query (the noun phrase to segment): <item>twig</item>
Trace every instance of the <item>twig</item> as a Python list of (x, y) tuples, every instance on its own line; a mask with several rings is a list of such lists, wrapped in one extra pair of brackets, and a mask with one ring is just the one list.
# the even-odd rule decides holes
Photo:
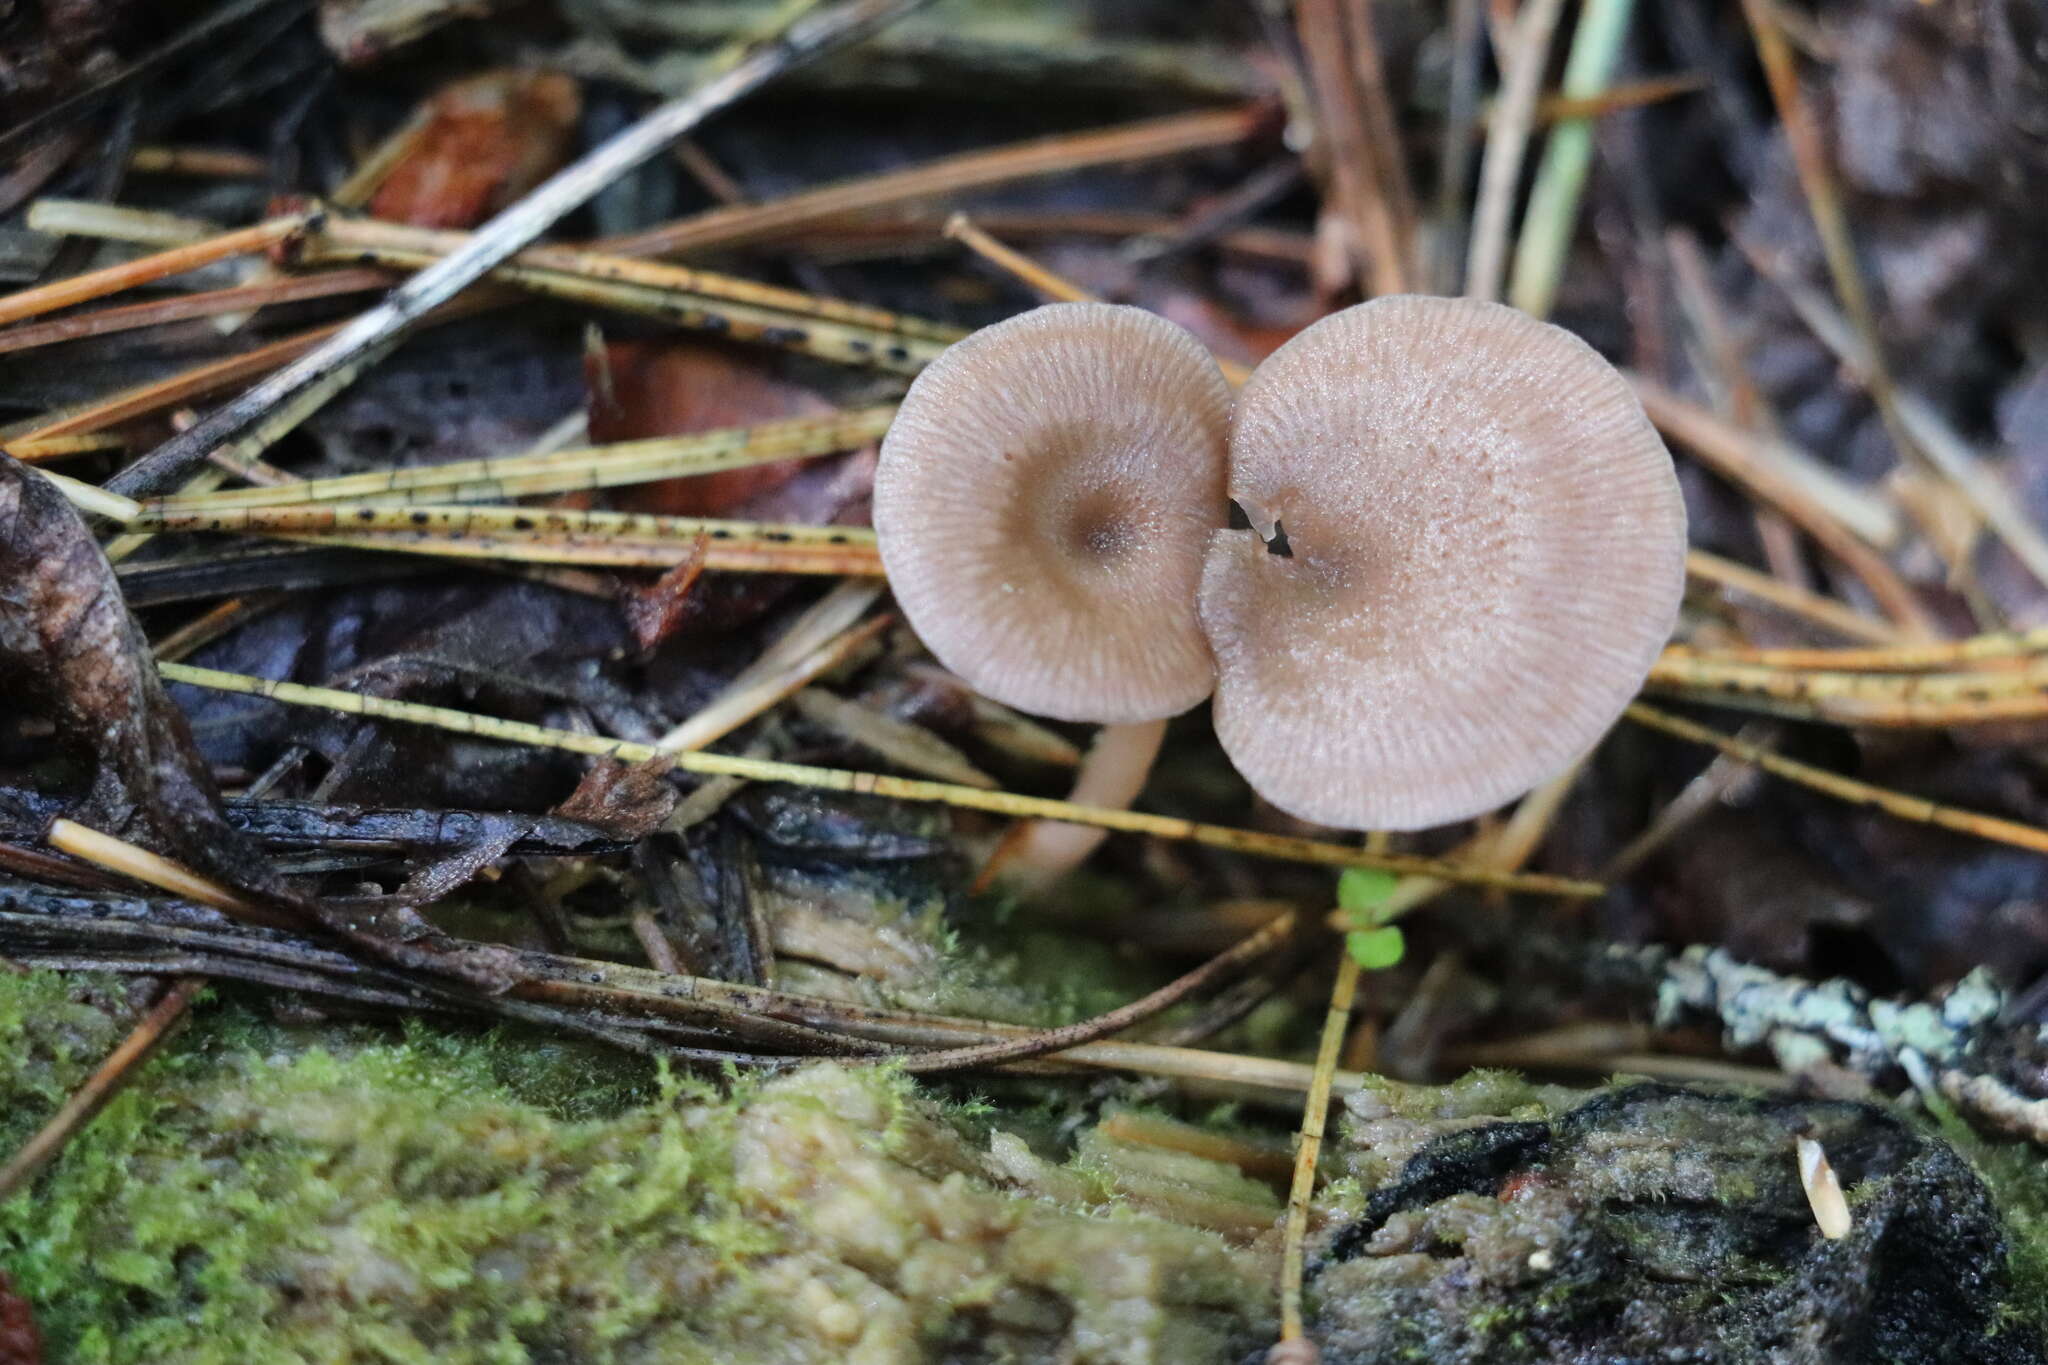
[(1304, 1106), (1297, 1154), (1289, 1194), (1285, 1226), (1280, 1291), (1283, 1342), (1304, 1338), (1302, 1295), (1306, 1230), (1331, 1091), (1336, 1076), (1338, 1057), (1348, 1026), (1360, 972), (1358, 960), (1347, 951), (1340, 959), (1321, 1036), (1313, 1077)]
[(671, 223), (597, 244), (610, 253), (637, 256), (678, 256), (715, 247), (745, 245), (894, 206), (1104, 165), (1124, 164), (1231, 146), (1246, 140), (1265, 123), (1265, 111), (1255, 106), (1224, 111), (1179, 115), (1084, 133), (1060, 135), (942, 159), (902, 171), (838, 183), (759, 204), (717, 208)]
[(981, 1067), (1059, 1052), (1122, 1031), (1169, 1008), (1228, 973), (1267, 954), (1294, 931), (1294, 916), (1285, 914), (1197, 968), (1136, 1000), (1085, 1021), (999, 1041), (931, 1053), (915, 1054), (900, 1060), (902, 1068), (917, 1074)]
[(848, 412), (538, 454), (478, 459), (297, 482), (287, 486), (257, 487), (169, 497), (146, 505), (165, 513), (358, 501), (371, 504), (498, 499), (596, 489), (702, 475), (788, 459), (800, 459), (856, 449), (882, 437), (895, 413), (893, 404)]
[[(1590, 120), (1581, 116), (1561, 122), (1548, 135), (1517, 242), (1508, 296), (1513, 305), (1538, 318), (1549, 315), (1578, 219), (1579, 206), (1593, 151), (1593, 131)], [(1634, 12), (1635, 0), (1588, 0), (1581, 11), (1563, 79), (1563, 95), (1581, 100), (1598, 95), (1608, 84)]]
[[(1374, 854), (1349, 846), (1130, 811), (1100, 810), (1059, 801), (876, 774), (706, 753), (673, 754), (677, 769), (708, 775), (724, 775), (993, 812), (1015, 818), (1046, 818), (1195, 843), (1255, 856), (1336, 866), (1363, 866), (1509, 890), (1576, 897), (1600, 895), (1606, 889), (1594, 883), (1539, 874), (1508, 874), (1417, 857)], [(433, 727), (453, 732), (634, 762), (646, 761), (661, 752), (653, 745), (576, 733), (455, 710), (169, 663), (158, 670), (167, 681), (268, 698), (286, 703)]]
[(1853, 805), (1874, 808), (1901, 819), (1931, 825), (2036, 852), (2048, 853), (2048, 831), (1997, 817), (1951, 807), (1856, 780), (1770, 752), (1758, 746), (1639, 702), (1631, 704), (1625, 713), (1634, 722), (1687, 741), (1715, 748), (1732, 758)]
[(168, 146), (138, 146), (130, 153), (129, 170), (141, 173), (227, 179), (261, 179), (269, 173), (269, 166), (262, 157), (232, 148)]
[(1943, 633), (1919, 597), (1882, 556), (1846, 523), (1841, 511), (1855, 505), (1832, 480), (1815, 478), (1813, 467), (1793, 457), (1788, 448), (1745, 432), (1639, 376), (1632, 381), (1638, 397), (1659, 429), (1784, 514), (1862, 581), (1881, 608), (1905, 631), (1929, 639)]
[[(1898, 421), (1917, 444), (1915, 448), (1963, 498), (2041, 584), (2048, 585), (2048, 540), (2000, 479), (1933, 405), (1917, 394), (1892, 387), (1891, 404)], [(1848, 322), (1812, 290), (1789, 278), (1764, 252), (1740, 242), (1753, 264), (1780, 288), (1806, 325), (1875, 396), (1880, 372), (1871, 350), (1857, 338)]]
[(1439, 177), (1435, 210), (1436, 234), (1429, 277), (1436, 292), (1449, 294), (1457, 289), (1458, 263), (1463, 257), (1465, 203), (1470, 175), (1470, 150), (1477, 126), (1482, 0), (1451, 0), (1450, 32), (1450, 79), (1447, 110), (1439, 144)]
[(140, 1063), (158, 1047), (206, 984), (202, 978), (187, 976), (176, 979), (113, 1052), (0, 1170), (0, 1203), (20, 1189), (101, 1109)]
[(1823, 136), (1800, 87), (1794, 56), (1772, 0), (1742, 0), (1744, 11), (1821, 245), (1834, 288), (1868, 358), (1867, 380), (1885, 426), (1902, 460), (1924, 463), (1926, 453), (1918, 447), (1899, 414), (1892, 377), (1883, 356), (1877, 320), (1856, 257), (1855, 244), (1829, 162)]
[(800, 63), (853, 40), (916, 6), (922, 0), (848, 0), (823, 15), (802, 21), (777, 40), (688, 95), (660, 107), (556, 175), (473, 234), (463, 248), (428, 267), (316, 348), (124, 470), (109, 485), (126, 494), (155, 492), (171, 485), (212, 451), (264, 419), (297, 408), (300, 419), (352, 380), (363, 362), (617, 178), (714, 113)]
[(1492, 112), (1482, 164), (1465, 290), (1466, 297), (1491, 300), (1498, 297), (1507, 257), (1507, 243), (1516, 190), (1552, 39), (1564, 0), (1527, 0), (1514, 26), (1514, 49), (1506, 61), (1503, 87)]
[(0, 297), (0, 326), (180, 274), (228, 257), (266, 250), (305, 228), (305, 215), (289, 215), (249, 227), (155, 254)]
[[(962, 329), (882, 309), (719, 273), (612, 254), (541, 245), (516, 252), (505, 265), (743, 304), (797, 316), (828, 320), (883, 334), (947, 343), (966, 335)], [(453, 255), (471, 241), (471, 234), (432, 230), (372, 220), (338, 219), (325, 220), (302, 248), (310, 256), (346, 258), (361, 253), (408, 267)], [(502, 266), (493, 275), (517, 282)]]
[[(1069, 302), (1095, 301), (1095, 295), (1004, 244), (982, 229), (966, 213), (956, 213), (949, 218), (944, 230), (945, 237), (960, 241), (978, 255), (1051, 300)], [(1245, 366), (1221, 357), (1214, 357), (1217, 367), (1231, 384), (1241, 386), (1250, 376)]]
[(342, 324), (330, 324), (285, 337), (242, 353), (200, 365), (167, 378), (131, 387), (73, 410), (49, 416), (21, 433), (22, 438), (32, 440), (45, 437), (97, 431), (212, 393), (305, 355), (340, 331)]
[(976, 225), (966, 213), (954, 213), (945, 224), (944, 237), (961, 242), (977, 255), (988, 261), (1048, 299), (1055, 301), (1090, 301), (1095, 297), (1091, 292), (1071, 283), (1000, 241)]
[(1835, 601), (1705, 551), (1690, 550), (1686, 559), (1689, 579), (1748, 596), (1850, 639), (1885, 646), (1901, 640), (1903, 633), (1889, 623), (1867, 615)]
[(1345, 0), (1296, 0), (1296, 24), (1316, 109), (1316, 125), (1334, 190), (1331, 196), (1362, 258), (1359, 265), (1370, 271), (1373, 294), (1405, 292), (1407, 246), (1385, 192), (1387, 178), (1377, 162), (1385, 147), (1376, 145), (1375, 133), (1389, 137), (1392, 130), (1375, 130), (1366, 110), (1355, 65), (1346, 58), (1354, 52), (1356, 35), (1346, 32)]
[(894, 621), (888, 612), (862, 622), (858, 619), (880, 595), (880, 588), (870, 583), (846, 583), (827, 594), (718, 696), (661, 738), (656, 747), (665, 753), (701, 750), (761, 715), (818, 678), (842, 664)]
[(1666, 651), (1671, 656), (1789, 668), (1858, 670), (1867, 672), (1910, 671), (1976, 662), (2017, 660), (2048, 652), (2048, 627), (2023, 632), (1986, 634), (1951, 641), (1872, 648), (1795, 649), (1789, 648), (1750, 648), (1699, 650), (1675, 646)]
[(0, 333), (0, 354), (191, 319), (237, 313), (272, 305), (388, 288), (394, 278), (389, 272), (372, 269), (337, 270), (191, 294), (182, 297), (102, 310), (43, 323), (13, 327)]

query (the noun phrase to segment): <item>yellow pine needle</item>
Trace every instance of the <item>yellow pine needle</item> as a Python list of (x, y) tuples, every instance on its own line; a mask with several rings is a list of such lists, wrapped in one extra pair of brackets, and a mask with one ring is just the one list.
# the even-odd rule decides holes
[(1732, 661), (1668, 653), (1653, 665), (1648, 680), (1653, 685), (1800, 701), (1959, 702), (2048, 690), (2048, 663), (2013, 670), (1985, 670), (1945, 673), (1883, 673), (1817, 669), (1790, 669), (1769, 664)]
[(798, 459), (858, 448), (882, 437), (895, 413), (891, 404), (851, 412), (530, 455), (473, 460), (161, 499), (148, 504), (151, 510), (186, 513), (228, 509), (346, 501), (385, 502), (485, 500), (589, 490), (712, 473), (788, 459)]
[(1731, 663), (1747, 663), (1781, 668), (1892, 672), (1910, 672), (1952, 664), (2013, 661), (2048, 652), (2048, 627), (2021, 632), (1983, 634), (1956, 641), (1873, 648), (1804, 649), (1794, 648), (1738, 648), (1702, 650), (1673, 646), (1664, 657)]
[(15, 458), (25, 462), (51, 460), (100, 451), (125, 449), (128, 441), (115, 434), (102, 432), (85, 434), (4, 441), (0, 441), (0, 447)]
[(1350, 1018), (1360, 972), (1356, 958), (1346, 951), (1340, 960), (1319, 1045), (1317, 1059), (1304, 1107), (1300, 1138), (1287, 1206), (1280, 1294), (1283, 1342), (1298, 1340), (1304, 1337), (1302, 1297), (1306, 1229), (1331, 1092), (1337, 1072), (1337, 1061)]
[(960, 242), (982, 258), (1049, 300), (1069, 302), (1093, 301), (1096, 295), (1070, 282), (976, 226), (966, 213), (954, 213), (944, 226), (944, 236)]
[[(944, 236), (961, 242), (982, 258), (1048, 299), (1057, 302), (1096, 302), (1097, 296), (1034, 261), (1023, 253), (1008, 246), (981, 228), (965, 213), (954, 213), (945, 225)], [(1214, 357), (1218, 368), (1233, 386), (1241, 387), (1249, 378), (1249, 370), (1239, 363), (1220, 357)]]
[(458, 536), (499, 536), (527, 534), (566, 541), (692, 542), (701, 534), (713, 542), (741, 539), (788, 544), (868, 547), (874, 544), (873, 532), (866, 528), (792, 523), (767, 523), (612, 511), (481, 505), (387, 505), (353, 502), (182, 512), (144, 506), (129, 521), (134, 530), (308, 535), (322, 533), (421, 532)]
[(1897, 818), (1935, 826), (2037, 852), (2048, 853), (2048, 830), (1941, 804), (1860, 781), (1770, 752), (1759, 746), (1639, 702), (1631, 705), (1624, 714), (1636, 723), (1686, 741), (1712, 747), (1734, 759), (1851, 804), (1878, 809)]
[[(708, 776), (728, 776), (992, 812), (1015, 818), (1052, 819), (1202, 845), (1259, 857), (1331, 866), (1361, 866), (1507, 890), (1572, 897), (1594, 897), (1605, 891), (1599, 883), (1538, 874), (1516, 874), (1403, 855), (1369, 853), (1349, 846), (1131, 811), (1091, 808), (1060, 801), (865, 772), (784, 763), (723, 754), (684, 753), (664, 755), (679, 769)], [(441, 707), (394, 701), (328, 688), (281, 682), (168, 662), (159, 666), (165, 680), (345, 713), (429, 726), (457, 733), (634, 762), (655, 758), (661, 751), (652, 745), (552, 729)]]
[[(800, 352), (841, 363), (913, 375), (947, 346), (946, 341), (667, 288), (522, 265), (504, 265), (488, 271), (488, 280), (544, 296), (661, 320), (680, 327)], [(438, 253), (384, 247), (316, 248), (302, 258), (310, 262), (341, 260), (420, 270), (442, 259)]]
[[(277, 534), (268, 538), (323, 547), (537, 565), (564, 565), (617, 569), (669, 569), (691, 557), (693, 542), (671, 540), (642, 542), (598, 540), (569, 543), (537, 538), (390, 533), (315, 535)], [(883, 569), (873, 545), (827, 546), (775, 543), (738, 535), (708, 548), (703, 566), (707, 571), (733, 573), (781, 573), (833, 577), (881, 577)]]
[(1825, 628), (1846, 638), (1879, 645), (1889, 645), (1901, 640), (1903, 633), (1898, 627), (1855, 610), (1835, 600), (1786, 583), (1744, 565), (1695, 549), (1687, 553), (1687, 573), (1691, 582), (1740, 593)]
[[(859, 303), (821, 296), (720, 273), (559, 246), (539, 246), (518, 253), (506, 264), (512, 268), (527, 267), (604, 282), (628, 284), (844, 323), (877, 332), (947, 343), (966, 335), (960, 328)], [(416, 264), (448, 254), (468, 242), (467, 233), (432, 230), (379, 221), (339, 219), (326, 220), (310, 247), (321, 254), (387, 253), (385, 264)]]
[(0, 324), (7, 324), (125, 290), (197, 268), (228, 257), (260, 251), (280, 242), (305, 227), (304, 215), (289, 215), (119, 264), (0, 297)]

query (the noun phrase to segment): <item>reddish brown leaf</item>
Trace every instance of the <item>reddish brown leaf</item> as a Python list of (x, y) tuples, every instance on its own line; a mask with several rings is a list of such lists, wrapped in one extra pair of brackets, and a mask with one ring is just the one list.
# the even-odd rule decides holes
[(700, 535), (685, 559), (646, 587), (627, 586), (621, 590), (620, 606), (642, 650), (652, 651), (698, 611), (698, 600), (691, 592), (702, 573), (708, 550), (708, 536)]
[[(633, 440), (830, 413), (833, 406), (817, 395), (780, 377), (776, 358), (750, 354), (696, 340), (612, 343), (592, 366), (592, 391), (602, 393), (601, 379), (608, 379), (610, 402), (594, 399), (591, 405), (591, 436), (598, 443)], [(619, 504), (638, 510), (686, 516), (729, 516), (749, 500), (790, 481), (803, 465), (785, 461), (687, 479), (651, 484), (623, 492)]]
[(435, 96), (429, 105), (428, 122), (415, 145), (388, 176), (369, 204), (374, 217), (428, 227), (457, 228), (474, 226), (532, 189), (567, 160), (580, 110), (580, 91), (573, 79), (555, 72), (494, 72), (452, 84)]

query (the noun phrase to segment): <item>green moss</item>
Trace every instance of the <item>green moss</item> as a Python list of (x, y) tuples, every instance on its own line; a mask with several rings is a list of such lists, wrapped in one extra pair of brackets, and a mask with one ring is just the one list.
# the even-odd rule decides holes
[[(381, 1361), (438, 1365), (749, 1360), (910, 1362), (939, 1358), (947, 1341), (993, 1343), (1012, 1360), (1056, 1359), (1085, 1342), (1107, 1343), (1081, 1360), (1225, 1361), (1265, 1331), (1270, 1266), (1215, 1234), (1133, 1213), (1077, 1171), (1048, 1165), (1049, 1183), (1020, 1179), (991, 1160), (989, 1145), (890, 1070), (821, 1067), (774, 1079), (709, 1084), (607, 1062), (527, 1036), (280, 1026), (232, 1006), (205, 1010), (168, 1053), (148, 1065), (31, 1189), (0, 1206), (0, 1264), (36, 1307), (55, 1359), (86, 1365)], [(51, 976), (0, 981), (0, 1087), (14, 1128), (36, 1124), (126, 1027)]]
[(1990, 1140), (1980, 1135), (1952, 1112), (1943, 1113), (1936, 1123), (1942, 1135), (1963, 1154), (1991, 1190), (2003, 1216), (2008, 1236), (2008, 1256), (2016, 1303), (2048, 1305), (2048, 1164), (2039, 1147), (2027, 1142)]

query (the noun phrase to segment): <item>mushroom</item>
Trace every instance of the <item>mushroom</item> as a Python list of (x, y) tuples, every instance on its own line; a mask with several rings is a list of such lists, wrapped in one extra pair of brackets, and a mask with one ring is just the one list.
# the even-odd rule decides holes
[(1096, 303), (1061, 303), (1041, 307), (974, 333), (945, 351), (913, 383), (882, 445), (874, 492), (874, 523), (888, 580), (909, 622), (938, 659), (985, 695), (1023, 710), (1066, 720), (1123, 723), (1156, 720), (1187, 710), (1210, 694), (1215, 671), (1194, 610), (1209, 531), (1221, 525), (1230, 392), (1214, 361), (1189, 332), (1141, 309)]
[(1354, 828), (1413, 829), (1453, 822), (1493, 808), (1560, 772), (1596, 743), (1638, 688), (1674, 624), (1684, 580), (1685, 515), (1670, 456), (1622, 377), (1581, 339), (1505, 306), (1477, 300), (1391, 296), (1341, 311), (1301, 332), (1258, 367), (1240, 397), (1230, 449), (1230, 494), (1256, 528), (1213, 532), (1200, 591), (1199, 614), (1217, 662), (1214, 722), (1223, 746), (1252, 787), (1281, 810), (1317, 823)]

